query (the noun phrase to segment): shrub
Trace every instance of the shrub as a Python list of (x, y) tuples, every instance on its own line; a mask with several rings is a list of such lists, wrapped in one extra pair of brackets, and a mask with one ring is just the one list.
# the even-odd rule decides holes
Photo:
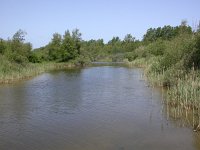
[(176, 38), (172, 41), (168, 41), (166, 44), (166, 50), (163, 56), (163, 58), (160, 63), (161, 63), (161, 66), (165, 69), (167, 69), (171, 67), (180, 61), (188, 55), (190, 54), (193, 49), (194, 45), (194, 41), (192, 37), (193, 36), (187, 35), (183, 35)]
[(198, 34), (195, 36), (194, 43), (192, 50), (190, 54), (185, 56), (184, 59), (184, 66), (188, 69), (193, 68), (191, 67), (195, 67), (195, 69), (200, 69), (200, 34)]
[(28, 59), (29, 59), (29, 62), (36, 63), (41, 63), (41, 61), (42, 63), (41, 58), (38, 58), (40, 57), (36, 54), (34, 53), (31, 53)]
[(146, 48), (149, 54), (156, 56), (163, 55), (166, 49), (166, 46), (165, 41), (159, 40), (155, 42), (148, 45)]

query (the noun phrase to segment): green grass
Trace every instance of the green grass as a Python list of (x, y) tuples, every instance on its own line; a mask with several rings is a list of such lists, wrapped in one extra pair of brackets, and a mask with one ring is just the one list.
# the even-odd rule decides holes
[(57, 63), (53, 62), (43, 63), (35, 63), (37, 64), (29, 63), (24, 65), (20, 65), (15, 63), (12, 63), (8, 61), (7, 62), (3, 61), (5, 62), (0, 64), (0, 83), (10, 83), (25, 79), (32, 77), (45, 72), (52, 70), (63, 69), (75, 67), (76, 66), (72, 63)]
[(145, 58), (139, 58), (141, 59), (137, 59), (135, 60), (130, 62), (126, 59), (125, 58), (124, 62), (127, 66), (134, 67), (144, 68), (147, 67), (147, 62)]
[(169, 89), (168, 88), (167, 95), (166, 101), (167, 99), (167, 104), (179, 110), (179, 112), (185, 112), (186, 116), (184, 117), (189, 118), (188, 115), (189, 112), (191, 114), (193, 119), (195, 119), (191, 121), (194, 122), (194, 121), (198, 122), (192, 125), (196, 126), (196, 124), (200, 125), (200, 81), (199, 72), (192, 70), (190, 73), (181, 78), (177, 78), (177, 84)]
[(196, 70), (195, 72), (194, 68), (187, 72), (184, 70), (179, 69), (178, 65), (172, 67), (166, 70), (160, 70), (158, 69), (159, 65), (159, 58), (153, 57), (151, 58), (143, 58), (137, 59), (132, 62), (127, 62), (125, 63), (131, 66), (142, 67), (143, 67), (145, 76), (150, 84), (152, 85), (150, 86), (157, 86), (164, 87), (166, 90), (166, 96), (164, 101), (167, 106), (167, 113), (173, 118), (181, 120), (182, 122), (183, 123), (192, 125), (195, 131), (200, 129), (200, 72)]

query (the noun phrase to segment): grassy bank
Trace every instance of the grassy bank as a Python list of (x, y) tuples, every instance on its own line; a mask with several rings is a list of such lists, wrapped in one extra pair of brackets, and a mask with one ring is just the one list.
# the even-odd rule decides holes
[(155, 66), (159, 64), (159, 59), (155, 57), (150, 57), (152, 58), (143, 58), (137, 59), (131, 62), (126, 61), (126, 65), (140, 67), (144, 68), (144, 74), (151, 86), (159, 86), (165, 88), (167, 92), (164, 101), (167, 107), (166, 108), (167, 114), (172, 118), (180, 121), (180, 124), (185, 126), (189, 125), (193, 127), (194, 131), (196, 131), (200, 130), (200, 74), (199, 70), (195, 70), (194, 68), (186, 72), (185, 70), (179, 70), (174, 66), (167, 70), (164, 70), (160, 72), (156, 72), (154, 68)]
[(1, 84), (10, 83), (16, 82), (20, 80), (27, 79), (29, 78), (45, 72), (53, 70), (64, 69), (75, 67), (76, 66), (72, 63), (57, 63), (53, 62), (39, 63), (28, 63), (24, 65), (7, 62), (3, 62), (8, 64), (0, 64), (0, 82)]
[[(169, 110), (174, 113), (175, 118), (182, 118), (179, 116), (184, 116), (193, 125), (195, 131), (200, 129), (200, 33), (196, 34), (183, 34), (169, 41), (159, 40), (151, 43), (147, 45), (135, 50), (136, 59), (130, 62), (126, 61), (127, 64), (131, 66), (143, 67), (145, 76), (149, 82), (153, 86), (159, 86), (163, 87), (167, 89), (167, 93), (165, 101), (170, 108)], [(188, 119), (189, 115), (188, 114), (192, 115), (192, 119)]]

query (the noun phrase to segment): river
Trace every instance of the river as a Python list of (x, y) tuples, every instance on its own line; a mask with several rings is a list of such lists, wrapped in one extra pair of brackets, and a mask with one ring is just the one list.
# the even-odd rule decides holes
[(168, 118), (164, 110), (165, 109), (162, 102), (163, 95), (160, 89), (153, 89), (148, 86), (147, 81), (142, 79), (142, 69), (127, 68), (122, 66), (96, 66), (79, 69), (72, 69), (60, 71), (54, 71), (42, 74), (29, 80), (7, 85), (0, 85), (0, 150), (135, 150), (162, 150), (200, 150), (200, 141), (198, 133), (191, 130), (191, 128), (177, 125), (176, 121)]

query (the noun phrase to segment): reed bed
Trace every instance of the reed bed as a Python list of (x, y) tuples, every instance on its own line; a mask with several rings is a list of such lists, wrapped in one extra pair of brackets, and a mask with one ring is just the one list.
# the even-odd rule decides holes
[(183, 126), (192, 126), (195, 132), (200, 130), (200, 71), (195, 71), (192, 67), (191, 71), (186, 73), (184, 70), (176, 70), (175, 68), (171, 68), (168, 70), (154, 71), (156, 70), (152, 68), (157, 66), (157, 64), (156, 59), (145, 60), (144, 58), (137, 60), (130, 63), (126, 63), (132, 66), (141, 67), (141, 65), (144, 69), (144, 75), (147, 80), (152, 87), (157, 86), (158, 86), (162, 87), (166, 89), (166, 95), (164, 99), (164, 103), (166, 104), (166, 110), (168, 117), (173, 118), (176, 120), (179, 120), (179, 124)]
[(131, 62), (129, 62), (126, 58), (124, 61), (125, 64), (130, 67), (134, 67), (145, 68), (146, 65), (147, 67), (147, 63), (145, 58), (140, 58), (142, 59), (137, 59)]
[(53, 70), (63, 69), (75, 67), (75, 65), (71, 63), (61, 63), (49, 62), (47, 63), (42, 63), (34, 64), (30, 63), (25, 65), (12, 64), (8, 63), (8, 65), (4, 65), (4, 63), (2, 67), (0, 64), (0, 82), (1, 84), (10, 83), (16, 82), (20, 80), (27, 79), (42, 73)]
[(187, 74), (183, 77), (177, 78), (177, 83), (175, 86), (171, 87), (167, 90), (167, 95), (166, 99), (167, 105), (168, 105), (175, 110), (177, 110), (177, 112), (176, 116), (180, 117), (179, 118), (184, 115), (187, 120), (190, 120), (188, 116), (193, 116), (191, 117), (192, 119), (193, 120), (188, 122), (192, 122), (193, 127), (195, 131), (200, 130), (200, 81), (199, 72), (193, 70), (188, 74)]

